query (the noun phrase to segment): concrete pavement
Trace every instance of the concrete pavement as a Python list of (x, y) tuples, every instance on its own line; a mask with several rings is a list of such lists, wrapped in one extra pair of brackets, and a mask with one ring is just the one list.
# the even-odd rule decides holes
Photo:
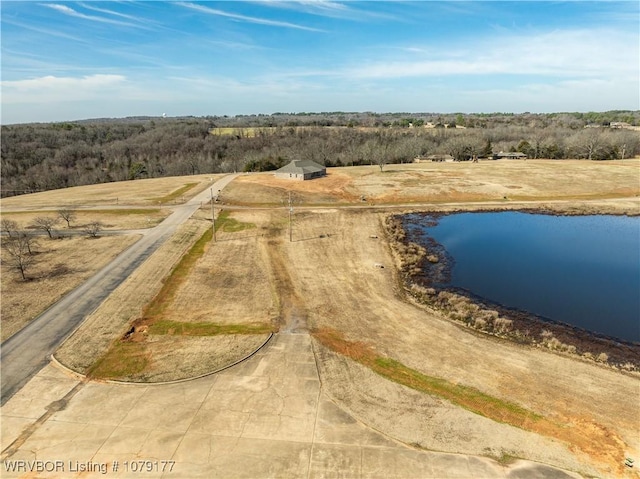
[[(197, 478), (404, 478), (574, 478), (578, 476), (542, 465), (521, 461), (506, 468), (488, 458), (422, 451), (402, 445), (356, 421), (324, 393), (316, 366), (310, 337), (307, 333), (277, 334), (268, 345), (248, 360), (213, 376), (170, 385), (125, 385), (85, 382), (49, 364), (0, 409), (2, 421), (2, 463), (0, 469), (2, 478), (33, 477), (135, 477), (188, 479)], [(43, 470), (33, 476), (26, 474), (30, 467), (39, 467)]]

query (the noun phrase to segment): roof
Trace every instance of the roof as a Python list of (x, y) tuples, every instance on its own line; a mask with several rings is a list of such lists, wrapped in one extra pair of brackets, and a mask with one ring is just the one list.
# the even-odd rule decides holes
[(326, 171), (326, 168), (323, 166), (310, 160), (293, 160), (288, 164), (277, 170), (276, 169), (276, 173), (306, 174)]
[(428, 156), (425, 158), (430, 160), (445, 159), (449, 159), (453, 160), (454, 158), (452, 155), (448, 154), (433, 154)]

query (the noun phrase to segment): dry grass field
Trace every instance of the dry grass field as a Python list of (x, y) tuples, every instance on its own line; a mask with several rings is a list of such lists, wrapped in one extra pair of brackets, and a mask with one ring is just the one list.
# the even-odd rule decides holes
[(65, 237), (70, 234), (80, 234), (87, 223), (100, 220), (105, 230), (124, 230), (149, 228), (155, 226), (172, 212), (167, 207), (177, 201), (181, 202), (207, 187), (212, 179), (221, 175), (201, 175), (189, 177), (176, 177), (120, 182), (71, 188), (1, 199), (2, 218), (15, 221), (19, 229), (34, 231), (31, 224), (37, 216), (58, 217), (57, 210), (70, 207), (76, 211), (76, 217), (71, 223), (71, 229), (62, 220), (56, 225), (53, 233), (55, 237), (65, 236), (64, 239), (50, 240), (45, 235), (38, 242), (36, 262), (28, 282), (17, 281), (14, 273), (9, 271), (4, 250), (1, 280), (2, 341), (4, 341), (59, 298), (96, 272), (138, 238), (133, 236), (103, 237), (96, 239), (82, 237)]
[(245, 205), (280, 205), (291, 190), (301, 205), (371, 204), (375, 205), (424, 204), (457, 202), (472, 203), (491, 201), (501, 203), (520, 201), (574, 201), (594, 199), (635, 198), (640, 194), (640, 160), (630, 160), (609, 162), (534, 160), (522, 161), (503, 160), (497, 161), (387, 165), (382, 173), (376, 165), (328, 169), (327, 177), (307, 182), (295, 182), (276, 178), (270, 173), (254, 173), (240, 177), (225, 190), (223, 196), (226, 203)]
[[(589, 473), (619, 475), (622, 455), (638, 455), (637, 425), (640, 418), (637, 407), (638, 378), (599, 365), (481, 335), (453, 323), (433, 311), (412, 304), (403, 297), (381, 223), (385, 213), (320, 209), (294, 213), (293, 242), (288, 241), (284, 211), (239, 211), (231, 216), (256, 225), (256, 235), (247, 230), (230, 234), (221, 233), (216, 243), (208, 243), (173, 296), (154, 312), (175, 330), (154, 333), (154, 319), (143, 311), (130, 315), (137, 330), (130, 340), (112, 342), (110, 354), (140, 369), (121, 375), (121, 379), (162, 380), (205, 373), (220, 365), (219, 358), (230, 361), (262, 341), (264, 336), (238, 333), (233, 340), (226, 334), (210, 334), (213, 325), (249, 325), (270, 320), (277, 311), (281, 330), (310, 330), (319, 340), (317, 347), (323, 383), (337, 400), (363, 421), (400, 439), (430, 449), (483, 454), (498, 458), (523, 457)], [(381, 380), (384, 376), (406, 386), (398, 372), (431, 381), (445, 381), (446, 389), (423, 397), (420, 384), (408, 388)], [(234, 283), (246, 293), (238, 306), (237, 292), (222, 293)], [(178, 329), (184, 323), (198, 326), (202, 330)], [(95, 323), (86, 331), (83, 343), (95, 332)], [(468, 389), (473, 392), (471, 404), (464, 402)], [(273, 292), (260, 283), (267, 277)], [(400, 366), (380, 370), (377, 364)], [(62, 349), (76, 352), (73, 343)], [(253, 280), (236, 283), (243, 275)], [(434, 435), (434, 423), (443, 428)], [(228, 314), (238, 314), (235, 322)], [(245, 314), (255, 309), (256, 315)]]
[(221, 176), (211, 174), (183, 177), (172, 177), (145, 179), (74, 187), (0, 199), (0, 207), (3, 212), (19, 209), (26, 210), (58, 209), (64, 207), (71, 207), (75, 208), (100, 206), (112, 208), (116, 206), (156, 206), (180, 203), (206, 188), (212, 181)]
[(16, 272), (10, 271), (6, 262), (6, 252), (2, 251), (1, 299), (0, 306), (2, 342), (8, 338), (65, 294), (89, 278), (140, 237), (135, 235), (92, 238), (84, 237), (75, 237), (51, 240), (44, 237), (38, 240), (34, 265), (27, 273), (29, 280), (24, 282)]
[[(55, 355), (68, 367), (100, 377), (156, 381), (203, 374), (241, 357), (265, 340), (270, 330), (311, 332), (324, 388), (355, 417), (396, 439), (429, 449), (488, 455), (503, 460), (517, 456), (564, 467), (592, 476), (637, 477), (623, 467), (624, 456), (640, 457), (638, 393), (640, 385), (638, 376), (579, 359), (477, 333), (445, 318), (438, 312), (411, 302), (404, 293), (383, 224), (388, 211), (483, 209), (541, 208), (573, 213), (598, 212), (621, 214), (640, 214), (640, 160), (614, 162), (546, 161), (388, 165), (382, 173), (376, 166), (330, 169), (327, 178), (306, 182), (277, 181), (270, 173), (241, 175), (223, 191), (216, 243), (209, 238), (210, 210), (205, 206), (98, 308)], [(291, 242), (287, 230), (287, 210), (281, 206), (290, 191), (296, 200)]]
[[(112, 230), (123, 230), (142, 229), (154, 227), (171, 213), (170, 209), (160, 208), (93, 208), (89, 209), (80, 209), (75, 211), (76, 218), (70, 224), (69, 228), (64, 220), (55, 225), (55, 235), (61, 236), (82, 233), (86, 225), (95, 221), (101, 222), (105, 231)], [(2, 217), (16, 222), (19, 229), (33, 230), (32, 221), (38, 217), (46, 217), (59, 218), (57, 211), (53, 210), (31, 210), (25, 211), (2, 212)]]

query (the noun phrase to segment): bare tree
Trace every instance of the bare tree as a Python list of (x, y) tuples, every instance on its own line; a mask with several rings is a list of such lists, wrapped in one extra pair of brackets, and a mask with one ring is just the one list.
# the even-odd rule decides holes
[(388, 154), (389, 148), (392, 142), (392, 137), (384, 132), (380, 132), (376, 137), (367, 141), (364, 146), (366, 154), (371, 164), (375, 164), (379, 167), (381, 172), (383, 171), (384, 167), (388, 162)]
[(37, 245), (37, 237), (28, 234), (25, 230), (20, 230), (16, 232), (16, 236), (20, 238), (24, 243), (26, 247), (29, 254), (34, 254), (34, 250)]
[(451, 136), (442, 146), (442, 149), (452, 156), (455, 161), (464, 161), (469, 159), (473, 155), (471, 147), (468, 140), (465, 136), (461, 135)]
[(640, 149), (640, 135), (633, 131), (619, 131), (612, 131), (611, 142), (616, 147), (618, 158), (623, 160), (629, 157), (634, 157)]
[(102, 222), (96, 220), (91, 222), (86, 225), (84, 230), (86, 234), (93, 238), (98, 237), (99, 234), (102, 230), (104, 226)]
[(582, 131), (571, 138), (573, 148), (578, 154), (580, 156), (589, 160), (598, 159), (601, 152), (604, 147), (604, 142), (605, 138), (603, 132), (598, 128), (590, 128)]
[(36, 217), (33, 222), (33, 226), (37, 229), (44, 231), (46, 231), (50, 239), (53, 239), (53, 230), (55, 226), (58, 222), (58, 218), (54, 217), (44, 217)]
[(67, 228), (71, 228), (70, 227), (71, 222), (75, 220), (77, 216), (75, 210), (70, 208), (63, 208), (58, 211), (58, 214), (62, 220), (66, 221), (67, 225)]
[(531, 135), (530, 150), (528, 153), (529, 157), (533, 159), (537, 159), (541, 157), (544, 147), (544, 145), (548, 138), (548, 132), (544, 130), (540, 129), (534, 129)]
[(16, 236), (18, 233), (18, 225), (16, 221), (4, 218), (0, 222), (0, 229), (7, 234), (8, 237)]
[(27, 281), (27, 271), (35, 261), (35, 257), (31, 251), (31, 239), (26, 235), (18, 235), (7, 239), (2, 242), (2, 247), (6, 253), (6, 262), (11, 269), (20, 273), (23, 281)]

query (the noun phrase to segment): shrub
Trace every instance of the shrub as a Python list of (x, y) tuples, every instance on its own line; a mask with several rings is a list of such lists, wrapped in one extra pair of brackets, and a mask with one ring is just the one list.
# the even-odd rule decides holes
[(513, 321), (505, 318), (499, 317), (495, 319), (494, 324), (494, 331), (504, 334), (512, 330), (513, 325)]
[(86, 234), (90, 236), (91, 237), (97, 237), (102, 230), (104, 226), (100, 221), (93, 221), (86, 225), (84, 230)]
[(488, 324), (487, 321), (481, 318), (475, 318), (474, 320), (473, 327), (480, 330), (484, 330), (486, 329)]

